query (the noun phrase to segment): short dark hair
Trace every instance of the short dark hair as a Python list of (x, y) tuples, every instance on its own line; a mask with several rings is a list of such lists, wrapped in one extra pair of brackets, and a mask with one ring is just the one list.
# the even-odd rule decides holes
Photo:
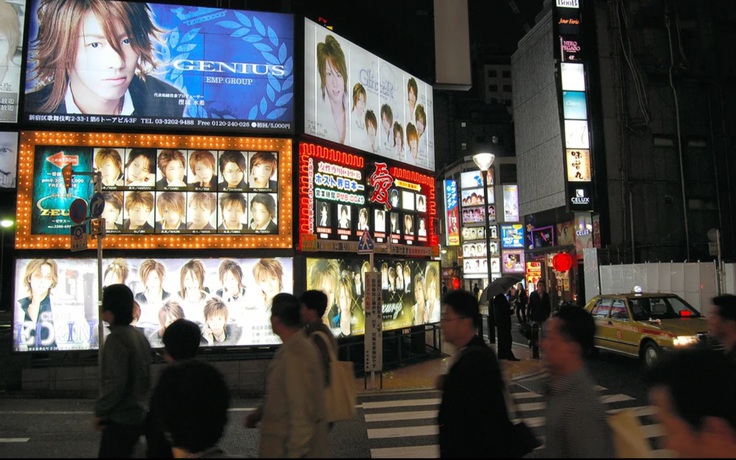
[(713, 305), (717, 307), (718, 314), (721, 318), (725, 320), (736, 321), (736, 295), (730, 294), (725, 294), (714, 297), (712, 300)]
[(201, 332), (199, 326), (195, 323), (182, 317), (172, 322), (165, 330), (162, 339), (166, 352), (170, 355), (173, 360), (178, 361), (194, 358), (199, 348), (201, 337)]
[(222, 373), (209, 363), (194, 359), (170, 364), (163, 369), (153, 399), (157, 412), (161, 414), (164, 431), (170, 434), (172, 446), (183, 448), (192, 453), (201, 452), (208, 448), (215, 446), (223, 434), (227, 423), (231, 395)]
[(299, 298), (299, 302), (307, 308), (311, 310), (315, 310), (320, 318), (324, 315), (325, 310), (326, 311), (328, 299), (327, 295), (322, 291), (312, 289), (314, 290), (308, 290), (301, 294)]
[(297, 297), (289, 293), (280, 293), (275, 295), (272, 301), (271, 314), (275, 317), (279, 318), (283, 325), (289, 327), (297, 327), (300, 325), (299, 304)]
[(455, 313), (462, 317), (472, 318), (474, 327), (478, 325), (480, 320), (480, 314), (478, 301), (474, 295), (465, 290), (453, 290), (445, 294), (442, 300), (442, 305), (447, 305), (453, 309)]
[(112, 312), (114, 316), (114, 325), (129, 325), (133, 319), (133, 307), (134, 297), (130, 288), (124, 284), (113, 284), (103, 288), (102, 301), (102, 310)]
[[(690, 425), (700, 431), (707, 416), (721, 418), (729, 423), (732, 429), (736, 429), (736, 363), (723, 352), (700, 348), (692, 348), (674, 351), (664, 356), (650, 369), (644, 375), (644, 383), (649, 387), (663, 387), (667, 389), (675, 412)], [(704, 381), (711, 385), (704, 391)]]
[(561, 305), (554, 316), (560, 320), (560, 333), (568, 340), (578, 343), (581, 347), (584, 356), (593, 347), (596, 328), (595, 322), (591, 314), (582, 308), (577, 306), (567, 305)]

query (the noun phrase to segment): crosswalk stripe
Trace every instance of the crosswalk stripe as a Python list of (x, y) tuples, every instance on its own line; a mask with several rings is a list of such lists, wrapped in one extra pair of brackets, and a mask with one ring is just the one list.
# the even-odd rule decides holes
[(615, 409), (611, 409), (607, 410), (607, 413), (612, 414), (619, 412), (623, 410), (634, 410), (636, 415), (640, 417), (653, 415), (657, 413), (657, 408), (653, 406), (638, 406), (638, 407)]
[(29, 438), (0, 438), (0, 443), (23, 443), (27, 442), (31, 439)]
[(634, 398), (624, 394), (615, 394), (613, 395), (608, 395), (600, 397), (601, 402), (605, 403), (606, 404), (616, 402), (629, 401), (634, 400)]
[(426, 419), (436, 419), (438, 414), (438, 410), (430, 410), (426, 411), (393, 412), (383, 412), (375, 414), (365, 414), (365, 421), (368, 423), (392, 421)]
[(439, 446), (435, 444), (436, 445), (409, 446), (386, 448), (381, 448), (371, 449), (371, 458), (439, 458)]
[(392, 400), (368, 402), (363, 402), (362, 406), (364, 410), (405, 407), (422, 406), (434, 404), (440, 404), (441, 400), (440, 398), (428, 398), (426, 399), (398, 400)]
[(439, 427), (435, 424), (430, 425), (425, 425), (405, 427), (379, 428), (368, 429), (367, 431), (369, 439), (380, 439), (399, 438), (421, 436), (437, 436), (439, 433)]

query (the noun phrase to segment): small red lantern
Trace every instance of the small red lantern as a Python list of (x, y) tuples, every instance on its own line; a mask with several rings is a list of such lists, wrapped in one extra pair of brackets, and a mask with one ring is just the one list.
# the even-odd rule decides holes
[(564, 252), (563, 253), (559, 253), (555, 255), (552, 259), (552, 265), (554, 269), (561, 272), (565, 272), (571, 268), (573, 264), (573, 259), (568, 253)]

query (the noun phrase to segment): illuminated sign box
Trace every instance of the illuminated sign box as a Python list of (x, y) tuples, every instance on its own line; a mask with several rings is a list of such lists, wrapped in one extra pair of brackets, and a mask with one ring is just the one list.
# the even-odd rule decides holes
[(520, 224), (500, 224), (501, 238), (501, 247), (505, 249), (507, 248), (511, 249), (515, 248), (524, 249), (524, 237), (523, 226)]
[[(113, 76), (105, 74), (110, 46), (102, 31), (98, 46), (77, 52), (79, 58), (90, 62), (88, 73), (76, 72), (71, 74), (55, 65), (74, 67), (67, 59), (54, 60), (58, 56), (67, 56), (77, 49), (77, 31), (70, 29), (75, 22), (59, 20), (42, 24), (38, 13), (40, 0), (29, 2), (29, 42), (35, 45), (28, 51), (23, 120), (43, 126), (74, 126), (89, 129), (90, 125), (105, 129), (128, 126), (187, 131), (198, 129), (244, 133), (294, 133), (294, 110), (293, 15), (169, 4), (101, 1), (102, 14), (116, 22), (131, 25), (125, 31), (138, 55), (123, 62), (122, 69)], [(56, 2), (47, 4), (46, 17), (70, 17), (79, 12), (72, 9), (77, 2)], [(74, 87), (92, 88), (94, 98), (74, 93)], [(87, 27), (100, 29), (99, 22), (93, 20)], [(65, 97), (65, 92), (71, 80), (71, 94)], [(83, 82), (96, 77), (93, 85)]]
[[(104, 244), (108, 248), (133, 249), (169, 248), (191, 249), (202, 248), (288, 248), (292, 247), (291, 218), (292, 196), (291, 139), (90, 133), (22, 132), (19, 160), (16, 249), (70, 248), (70, 231), (69, 206), (75, 198), (89, 199), (94, 191), (90, 175), (76, 174), (69, 192), (65, 188), (60, 168), (69, 163), (77, 173), (90, 173), (99, 165), (100, 172), (107, 172), (109, 163), (123, 167), (111, 175), (114, 179), (102, 188), (106, 201), (104, 215), (110, 228)], [(168, 183), (163, 177), (164, 169), (151, 163), (163, 166), (161, 159), (168, 165), (176, 165), (179, 175), (184, 168), (186, 181)], [(214, 164), (214, 174), (204, 186), (197, 166)], [(179, 220), (170, 224), (172, 210)], [(262, 159), (267, 159), (268, 168), (263, 168)], [(228, 179), (238, 179), (231, 184)]]
[[(440, 321), (440, 303), (441, 287), (439, 262), (413, 259), (389, 259), (377, 258), (373, 270), (381, 274), (381, 294), (383, 330), (393, 330)], [(365, 334), (365, 317), (364, 302), (366, 290), (362, 282), (365, 274), (371, 267), (366, 259), (354, 258), (307, 258), (307, 289), (323, 290), (328, 293), (328, 305), (323, 320), (330, 328), (335, 336), (349, 336)]]
[[(270, 327), (270, 302), (277, 292), (293, 292), (293, 263), (291, 258), (237, 259), (190, 259), (155, 258), (144, 259), (103, 259), (104, 285), (122, 283), (130, 287), (140, 307), (140, 315), (133, 323), (148, 339), (153, 348), (163, 348), (160, 332), (164, 329), (163, 320), (183, 317), (198, 324), (203, 333), (204, 347), (275, 345), (282, 343)], [(98, 268), (96, 259), (37, 259), (16, 259), (13, 335), (13, 352), (86, 350), (98, 348)], [(36, 275), (44, 275), (50, 281), (32, 290), (27, 280)], [(208, 333), (215, 325), (212, 316), (225, 316), (224, 328), (216, 334)], [(37, 315), (29, 311), (29, 306), (38, 300), (41, 306)], [(227, 274), (235, 282), (222, 284), (220, 273)], [(205, 305), (219, 313), (206, 318)], [(161, 290), (156, 289), (160, 280)]]
[(503, 273), (524, 273), (525, 264), (524, 259), (524, 254), (523, 250), (503, 250), (501, 257), (501, 268)]
[(434, 220), (437, 211), (435, 184), (432, 176), (382, 163), (367, 163), (362, 155), (344, 152), (308, 142), (301, 142), (299, 146), (299, 216), (300, 234), (305, 235), (315, 234), (319, 240), (358, 241), (364, 230), (369, 230), (376, 242), (406, 245), (431, 246), (438, 244)]
[(531, 230), (532, 249), (546, 248), (551, 247), (555, 245), (554, 234), (554, 226), (548, 226), (547, 227), (535, 228)]
[(363, 49), (335, 33), (305, 18), (304, 25), (304, 83), (305, 87), (304, 130), (306, 134), (361, 150), (413, 166), (435, 171), (433, 100), (433, 87)]

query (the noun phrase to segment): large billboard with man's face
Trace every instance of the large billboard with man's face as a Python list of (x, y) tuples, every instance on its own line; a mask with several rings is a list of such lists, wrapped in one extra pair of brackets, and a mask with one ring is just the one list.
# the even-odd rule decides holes
[(30, 4), (29, 39), (23, 120), (47, 127), (77, 126), (85, 128), (127, 126), (176, 130), (236, 131), (240, 133), (292, 133), (294, 116), (293, 19), (291, 15), (207, 7), (121, 1), (85, 0), (33, 0)]

